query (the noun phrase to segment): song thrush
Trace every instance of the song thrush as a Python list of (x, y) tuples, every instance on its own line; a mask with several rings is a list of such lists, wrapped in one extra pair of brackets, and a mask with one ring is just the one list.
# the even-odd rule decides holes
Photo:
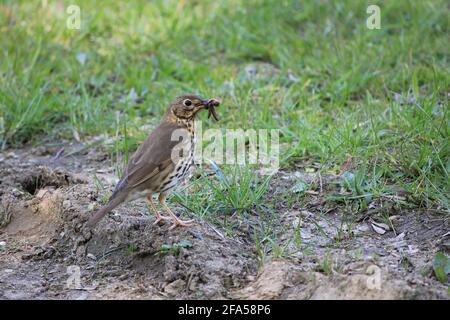
[[(206, 100), (196, 95), (184, 95), (176, 98), (169, 108), (161, 122), (146, 139), (130, 159), (129, 163), (108, 202), (91, 217), (87, 224), (90, 228), (94, 227), (99, 220), (121, 203), (131, 201), (145, 196), (156, 215), (155, 224), (164, 219), (170, 219), (174, 222), (170, 229), (179, 225), (188, 226), (192, 224), (193, 220), (183, 221), (178, 218), (165, 203), (166, 198), (170, 191), (186, 179), (189, 175), (194, 162), (195, 135), (194, 120), (196, 115), (200, 110), (207, 109), (212, 116), (217, 120), (217, 115), (214, 108), (221, 103), (215, 99)], [(158, 200), (170, 217), (161, 216), (152, 199), (152, 195), (159, 193)]]

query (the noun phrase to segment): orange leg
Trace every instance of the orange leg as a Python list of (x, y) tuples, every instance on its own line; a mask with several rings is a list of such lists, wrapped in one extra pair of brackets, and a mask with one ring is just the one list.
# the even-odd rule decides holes
[(166, 204), (165, 202), (167, 195), (166, 193), (160, 193), (158, 198), (159, 202), (161, 205), (167, 212), (170, 216), (173, 222), (173, 225), (168, 229), (171, 230), (178, 226), (190, 226), (193, 224), (194, 220), (180, 220), (171, 210)]
[(158, 224), (160, 221), (164, 220), (168, 220), (172, 219), (170, 217), (166, 217), (161, 215), (160, 214), (153, 201), (151, 196), (149, 196), (148, 195), (147, 200), (155, 213), (156, 217), (154, 224)]

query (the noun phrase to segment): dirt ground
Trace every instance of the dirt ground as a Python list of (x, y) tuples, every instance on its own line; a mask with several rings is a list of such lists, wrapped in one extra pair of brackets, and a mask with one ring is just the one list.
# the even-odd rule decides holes
[[(82, 225), (105, 198), (100, 183), (109, 191), (114, 187), (115, 177), (111, 162), (101, 148), (85, 148), (81, 146), (73, 146), (58, 155), (58, 148), (30, 148), (19, 150), (10, 149), (0, 153), (0, 299), (288, 299), (448, 299), (448, 286), (437, 281), (432, 270), (432, 258), (438, 250), (449, 253), (450, 248), (449, 217), (438, 210), (398, 207), (389, 199), (368, 209), (365, 216), (352, 219), (345, 215), (343, 205), (323, 201), (324, 196), (335, 184), (332, 177), (321, 177), (318, 191), (310, 192), (304, 206), (294, 205), (281, 201), (277, 204), (278, 252), (270, 249), (261, 259), (260, 248), (251, 234), (244, 232), (229, 237), (219, 226), (197, 219), (195, 227), (169, 230), (169, 224), (153, 225), (154, 217), (150, 217), (144, 200), (121, 206), (103, 219), (92, 233), (86, 232)], [(280, 171), (272, 181), (266, 197), (284, 193), (294, 184), (294, 178), (300, 174), (305, 179), (318, 179), (313, 173), (308, 174), (294, 168), (288, 171)], [(381, 212), (388, 217), (389, 225), (374, 219)]]

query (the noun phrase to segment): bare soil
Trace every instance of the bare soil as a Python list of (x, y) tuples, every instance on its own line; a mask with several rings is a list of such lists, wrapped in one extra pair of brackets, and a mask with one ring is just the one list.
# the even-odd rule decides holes
[[(325, 196), (335, 185), (332, 177), (321, 177), (317, 192), (310, 192), (302, 205), (290, 205), (280, 200), (276, 207), (278, 246), (283, 254), (271, 250), (262, 256), (253, 236), (245, 232), (230, 236), (219, 226), (200, 220), (193, 227), (168, 230), (169, 224), (154, 225), (145, 201), (138, 201), (121, 206), (103, 219), (91, 234), (83, 228), (84, 223), (105, 199), (105, 190), (112, 190), (116, 179), (111, 161), (101, 148), (87, 148), (78, 145), (66, 148), (65, 155), (56, 156), (58, 148), (41, 148), (11, 149), (0, 153), (0, 299), (448, 299), (448, 284), (440, 284), (433, 275), (432, 260), (436, 251), (450, 252), (449, 217), (435, 210), (413, 207), (396, 206), (392, 199), (377, 203), (362, 217), (348, 217), (345, 206), (324, 201)], [(267, 197), (281, 195), (291, 188), (300, 174), (303, 179), (318, 180), (316, 175), (304, 172), (300, 169), (279, 172), (272, 182)], [(381, 214), (389, 217), (390, 225), (382, 232), (373, 224)], [(79, 282), (75, 280), (79, 270)]]

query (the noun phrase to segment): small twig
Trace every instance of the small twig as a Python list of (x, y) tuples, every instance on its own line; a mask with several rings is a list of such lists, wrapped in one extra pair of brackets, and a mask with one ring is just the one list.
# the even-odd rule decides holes
[(450, 235), (450, 231), (441, 236), (441, 238), (443, 238)]
[(223, 239), (225, 239), (225, 236), (222, 234), (215, 228), (209, 223), (205, 221), (206, 225), (209, 227)]
[(121, 245), (123, 246), (120, 246), (116, 248), (111, 249), (109, 250), (105, 253), (98, 259), (97, 263), (101, 261), (103, 259), (115, 252), (123, 249), (126, 248), (126, 245)]
[(62, 148), (58, 151), (54, 157), (52, 157), (51, 161), (54, 162), (61, 158), (61, 157), (64, 153), (65, 152), (65, 148), (64, 147)]

